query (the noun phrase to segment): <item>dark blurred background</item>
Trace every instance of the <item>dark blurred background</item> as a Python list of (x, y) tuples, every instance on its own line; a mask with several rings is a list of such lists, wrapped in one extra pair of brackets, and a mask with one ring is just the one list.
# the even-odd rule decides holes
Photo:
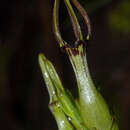
[[(74, 94), (76, 90), (76, 84), (74, 74), (72, 68), (66, 55), (62, 53), (54, 37), (52, 26), (52, 12), (54, 0), (1, 0), (0, 3), (0, 125), (0, 129), (7, 130), (53, 130), (57, 129), (55, 121), (48, 108), (49, 98), (38, 63), (38, 53), (43, 52), (53, 63), (65, 86), (69, 88)], [(88, 63), (92, 77), (96, 85), (100, 90), (112, 110), (113, 118), (118, 120), (119, 124), (121, 130), (130, 130), (129, 120), (130, 122), (130, 57), (130, 0), (79, 0), (81, 4), (85, 7), (90, 17), (92, 25), (92, 36), (90, 41), (86, 43), (87, 45), (87, 53)], [(70, 42), (74, 40), (73, 36), (72, 27), (67, 13), (63, 3), (61, 3), (60, 14), (60, 22), (63, 38)], [(78, 17), (85, 35), (87, 35), (86, 27), (79, 13)]]

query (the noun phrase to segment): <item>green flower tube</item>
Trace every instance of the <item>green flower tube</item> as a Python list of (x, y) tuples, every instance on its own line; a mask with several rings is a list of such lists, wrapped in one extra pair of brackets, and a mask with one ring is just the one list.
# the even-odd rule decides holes
[(84, 44), (82, 41), (79, 41), (74, 48), (66, 47), (65, 48), (70, 60), (74, 70), (76, 77), (78, 87), (79, 91), (79, 100), (80, 110), (82, 114), (82, 116), (85, 122), (86, 126), (91, 129), (102, 130), (118, 130), (118, 128), (116, 124), (115, 123), (113, 127), (113, 122), (112, 117), (110, 114), (108, 107), (105, 101), (101, 95), (96, 89), (90, 75), (86, 59), (86, 52)]

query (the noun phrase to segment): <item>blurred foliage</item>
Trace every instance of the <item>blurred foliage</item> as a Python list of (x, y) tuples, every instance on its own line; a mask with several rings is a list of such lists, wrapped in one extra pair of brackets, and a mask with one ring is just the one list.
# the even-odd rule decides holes
[(87, 12), (92, 12), (96, 10), (96, 9), (101, 7), (107, 4), (113, 0), (79, 0), (79, 1), (83, 6), (84, 4), (87, 9)]
[(85, 9), (86, 7), (87, 13), (91, 13), (95, 11), (95, 10), (104, 6), (113, 1), (111, 0), (97, 0), (99, 1), (95, 0), (78, 0), (81, 4), (81, 6), (82, 4)]
[(112, 9), (109, 13), (108, 17), (108, 21), (111, 29), (112, 29), (112, 31), (124, 33), (127, 34), (125, 33), (130, 33), (130, 24), (129, 26), (130, 22), (130, 2), (129, 0), (126, 0), (122, 1), (116, 5), (116, 7)]

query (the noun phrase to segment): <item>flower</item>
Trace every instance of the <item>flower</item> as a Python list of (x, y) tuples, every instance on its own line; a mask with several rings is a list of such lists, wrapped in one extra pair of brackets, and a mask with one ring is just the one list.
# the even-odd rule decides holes
[[(67, 130), (71, 129), (84, 130), (118, 130), (118, 126), (117, 125), (113, 120), (107, 105), (104, 99), (101, 95), (97, 90), (90, 75), (90, 74), (87, 63), (86, 52), (86, 48), (81, 29), (78, 21), (70, 2), (70, 0), (64, 0), (66, 6), (70, 16), (70, 18), (72, 22), (74, 32), (76, 39), (75, 43), (72, 46), (62, 39), (59, 29), (59, 12), (60, 0), (55, 0), (53, 12), (53, 17), (54, 33), (58, 43), (59, 43), (60, 47), (65, 50), (65, 51), (69, 57), (71, 63), (76, 76), (77, 84), (79, 92), (79, 98), (77, 102), (74, 99), (70, 92), (64, 88), (53, 66), (50, 61), (46, 59), (44, 55), (42, 54), (39, 55), (39, 61), (43, 76), (50, 96), (50, 100), (49, 107), (53, 114), (57, 122), (59, 129), (60, 130)], [(91, 28), (89, 19), (87, 14), (80, 4), (79, 4), (77, 0), (72, 0), (73, 3), (79, 11), (83, 17), (86, 23), (88, 28), (88, 32), (87, 39), (88, 41), (91, 34)]]

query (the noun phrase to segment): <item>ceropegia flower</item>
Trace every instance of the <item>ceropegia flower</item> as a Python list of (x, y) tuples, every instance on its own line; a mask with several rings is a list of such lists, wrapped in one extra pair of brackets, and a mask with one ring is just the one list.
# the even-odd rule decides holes
[[(76, 103), (69, 91), (64, 88), (53, 66), (50, 61), (47, 60), (44, 55), (40, 54), (39, 57), (39, 61), (40, 65), (46, 85), (47, 86), (50, 97), (50, 102), (49, 107), (53, 114), (57, 122), (59, 130), (69, 130), (73, 129), (82, 130), (118, 130), (118, 126), (117, 125), (110, 114), (108, 107), (105, 101), (99, 92), (97, 91), (95, 86), (90, 75), (87, 63), (86, 54), (86, 48), (81, 29), (78, 21), (74, 11), (71, 5), (70, 0), (64, 0), (64, 2), (66, 6), (71, 19), (75, 36), (76, 39), (74, 44), (72, 46), (62, 39), (59, 29), (59, 12), (60, 0), (55, 0), (54, 4), (53, 17), (54, 30), (55, 36), (61, 48), (63, 48), (68, 55), (74, 71), (76, 76), (77, 84), (79, 92), (79, 96), (78, 103)], [(89, 39), (91, 32), (90, 22), (87, 14), (80, 4), (79, 4), (77, 0), (71, 0), (83, 17), (87, 25), (88, 29), (87, 41)]]

